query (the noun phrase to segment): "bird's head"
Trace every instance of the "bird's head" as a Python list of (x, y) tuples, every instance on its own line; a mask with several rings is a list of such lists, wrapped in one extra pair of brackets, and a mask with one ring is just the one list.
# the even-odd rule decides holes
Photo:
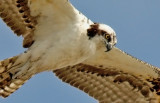
[(98, 46), (105, 46), (107, 50), (105, 51), (110, 51), (117, 42), (116, 35), (116, 34), (112, 28), (110, 26), (103, 24), (102, 24), (95, 23), (89, 26), (91, 27), (87, 30), (87, 34), (90, 40), (94, 41), (97, 45)]

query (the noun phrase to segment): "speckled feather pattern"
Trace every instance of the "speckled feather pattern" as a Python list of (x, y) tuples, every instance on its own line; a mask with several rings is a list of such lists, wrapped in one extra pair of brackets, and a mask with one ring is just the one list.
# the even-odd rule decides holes
[(149, 82), (144, 81), (143, 78), (138, 78), (134, 76), (127, 73), (122, 72), (115, 68), (105, 68), (101, 66), (98, 67), (86, 65), (84, 64), (79, 64), (74, 66), (73, 66), (57, 70), (54, 71), (55, 74), (63, 81), (85, 92), (99, 101), (99, 103), (158, 103), (158, 102), (154, 96), (154, 94), (150, 89), (150, 85), (148, 84)]
[(32, 17), (30, 14), (30, 10), (27, 4), (28, 4), (28, 0), (0, 0), (0, 16), (3, 20), (13, 31), (13, 32), (19, 36), (22, 35), (24, 37), (23, 46), (26, 48), (31, 46), (34, 41), (33, 37), (34, 33), (33, 33), (35, 28), (36, 22), (35, 18), (37, 17)]
[[(159, 76), (160, 72), (159, 68), (153, 66), (149, 64), (135, 58), (118, 49), (119, 48), (114, 48), (109, 52), (107, 53), (102, 50), (104, 49), (100, 49), (95, 53), (96, 54), (82, 63), (84, 64), (80, 64), (73, 66), (72, 66), (54, 71), (55, 74), (63, 81), (70, 84), (71, 85), (82, 90), (91, 96), (95, 98), (101, 103), (159, 103), (159, 92), (160, 88), (159, 81)], [(118, 96), (120, 92), (121, 96)], [(119, 88), (115, 90), (114, 91), (115, 88)], [(111, 92), (113, 94), (108, 94)]]
[[(23, 53), (15, 57), (7, 59), (0, 61), (0, 85), (1, 83), (0, 90), (0, 96), (4, 97), (8, 96), (16, 90), (27, 80), (35, 74), (45, 71), (52, 71), (58, 68), (61, 68), (70, 65), (79, 63), (85, 60), (89, 56), (94, 53), (94, 45), (92, 42), (88, 41), (87, 30), (92, 22), (88, 19), (82, 14), (75, 9), (73, 7), (67, 0), (45, 0), (41, 1), (37, 0), (11, 0), (3, 1), (5, 0), (0, 0), (0, 16), (3, 20), (18, 36), (22, 35), (24, 37), (24, 41), (29, 48)], [(82, 45), (82, 43), (86, 44), (88, 45)], [(34, 39), (34, 43), (32, 43)], [(78, 41), (83, 41), (81, 42)]]
[(17, 78), (13, 79), (12, 76), (15, 74), (12, 74), (10, 70), (12, 70), (10, 69), (19, 65), (14, 65), (16, 61), (18, 58), (18, 56), (15, 56), (15, 57), (3, 60), (4, 61), (0, 61), (0, 96), (4, 97), (8, 97), (8, 96), (19, 88), (30, 78), (29, 76), (26, 78), (20, 77), (22, 78)]
[(30, 78), (34, 75), (40, 72), (47, 71), (54, 71), (57, 76), (65, 82), (68, 83), (85, 92), (96, 99), (101, 103), (158, 103), (160, 99), (159, 100), (160, 90), (160, 72), (159, 68), (155, 67), (137, 59), (125, 53), (119, 49), (115, 47), (110, 51), (106, 53), (106, 40), (101, 33), (106, 33), (110, 36), (111, 42), (107, 42), (113, 47), (117, 41), (115, 32), (112, 28), (104, 24), (96, 24), (97, 26), (93, 26), (95, 24), (72, 6), (72, 4), (67, 0), (0, 0), (0, 16), (3, 20), (18, 36), (22, 35), (24, 37), (23, 46), (28, 48), (25, 52), (17, 56), (7, 59), (0, 61), (0, 96), (4, 97), (8, 96), (20, 87)]

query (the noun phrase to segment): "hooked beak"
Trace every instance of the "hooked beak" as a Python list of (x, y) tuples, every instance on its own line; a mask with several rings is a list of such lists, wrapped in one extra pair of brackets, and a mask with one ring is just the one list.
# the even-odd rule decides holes
[(106, 43), (106, 49), (108, 49), (104, 52), (106, 52), (110, 51), (113, 47), (111, 43)]

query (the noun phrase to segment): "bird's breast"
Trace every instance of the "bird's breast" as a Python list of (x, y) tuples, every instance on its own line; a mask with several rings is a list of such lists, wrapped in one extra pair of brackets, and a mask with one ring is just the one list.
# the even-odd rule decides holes
[(41, 68), (41, 71), (46, 70), (53, 70), (71, 65), (74, 65), (80, 63), (85, 60), (89, 57), (94, 54), (95, 50), (95, 45), (89, 40), (85, 30), (80, 31), (82, 30), (75, 28), (71, 30), (64, 30), (56, 32), (53, 34), (48, 35), (44, 38), (39, 39), (33, 46), (33, 50), (31, 50), (32, 54), (32, 60), (30, 61), (36, 61), (36, 65)]

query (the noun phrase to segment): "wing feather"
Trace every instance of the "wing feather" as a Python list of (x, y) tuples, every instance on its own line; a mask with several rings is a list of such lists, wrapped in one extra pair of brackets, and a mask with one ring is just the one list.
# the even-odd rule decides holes
[(104, 52), (103, 50), (99, 49), (94, 56), (88, 59), (81, 64), (77, 64), (77, 65), (61, 69), (54, 71), (55, 74), (61, 79), (65, 82), (85, 92), (96, 99), (101, 103), (151, 103), (151, 102), (155, 103), (159, 103), (160, 101), (159, 97), (160, 93), (160, 69), (149, 64), (139, 60), (129, 55), (122, 51), (117, 48), (112, 48), (114, 49), (109, 52)]
[(32, 45), (30, 44), (32, 44), (34, 40), (33, 39), (33, 32), (35, 28), (36, 22), (35, 17), (32, 17), (30, 14), (30, 10), (28, 6), (28, 0), (0, 0), (0, 16), (3, 20), (14, 32), (16, 34), (19, 36), (22, 35), (24, 37), (23, 46), (27, 48), (28, 47)]
[(143, 76), (145, 78), (149, 78), (147, 79), (154, 78), (158, 78), (160, 76), (160, 72), (159, 68), (156, 67), (151, 65), (136, 58), (126, 53), (115, 47), (116, 48), (114, 48), (109, 52), (104, 52), (104, 50), (99, 49), (95, 55), (83, 62), (85, 64), (91, 65), (93, 66), (97, 66), (95, 65), (99, 66), (100, 65), (106, 67), (118, 68), (119, 70), (130, 73), (136, 76)]
[[(56, 27), (60, 28), (58, 29), (63, 29), (62, 24), (66, 26), (63, 27), (67, 27), (67, 25), (71, 24), (77, 20), (80, 20), (76, 18), (82, 17), (77, 14), (79, 14), (78, 10), (76, 10), (68, 0), (0, 0), (0, 16), (3, 20), (14, 32), (16, 34), (19, 36), (21, 36), (21, 34), (24, 38), (23, 43), (23, 47), (27, 48), (31, 46), (32, 45), (34, 41), (36, 41), (38, 37), (45, 34), (45, 35), (50, 35), (50, 33), (48, 34), (46, 34), (46, 31), (50, 31), (48, 30), (53, 29)], [(50, 27), (54, 27), (54, 28), (50, 28)], [(54, 25), (55, 23), (56, 25), (56, 26)]]
[(145, 80), (144, 79), (139, 77), (134, 77), (136, 76), (126, 73), (125, 73), (115, 68), (110, 68), (96, 67), (84, 64), (80, 64), (73, 66), (57, 70), (54, 71), (55, 74), (63, 81), (85, 92), (96, 99), (101, 103), (148, 103), (152, 102), (154, 103), (158, 103), (157, 98), (156, 98), (154, 93), (151, 91), (151, 87), (150, 83)]

